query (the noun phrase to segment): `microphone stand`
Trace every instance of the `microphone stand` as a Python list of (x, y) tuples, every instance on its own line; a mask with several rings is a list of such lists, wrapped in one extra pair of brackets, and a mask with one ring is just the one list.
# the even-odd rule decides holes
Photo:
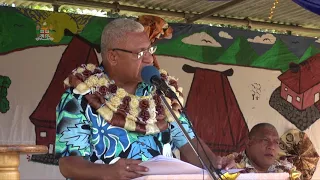
[[(215, 176), (217, 175), (213, 173), (203, 161), (199, 154), (195, 148), (191, 141), (191, 139), (189, 135), (186, 131), (176, 115), (175, 114), (165, 98), (165, 97), (161, 91), (157, 89), (156, 92), (160, 97), (162, 101), (165, 105), (169, 111), (170, 113), (174, 118), (176, 122), (186, 138), (191, 147), (196, 155), (200, 161), (202, 165), (209, 174), (211, 178), (211, 179), (215, 180), (219, 180), (220, 179)], [(179, 101), (176, 97), (175, 99), (177, 99)], [(174, 92), (170, 93), (171, 94)]]

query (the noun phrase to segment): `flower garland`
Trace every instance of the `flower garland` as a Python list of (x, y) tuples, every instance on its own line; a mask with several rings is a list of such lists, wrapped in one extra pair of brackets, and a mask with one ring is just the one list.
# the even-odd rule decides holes
[[(299, 172), (293, 164), (285, 159), (283, 159), (279, 158), (281, 159), (275, 161), (275, 163), (268, 168), (268, 172), (273, 173), (281, 173), (285, 172), (289, 173), (290, 178), (288, 179), (293, 180), (299, 180), (300, 175), (301, 177), (301, 172)], [(234, 159), (236, 164), (236, 168), (240, 169), (244, 169), (239, 173), (255, 173), (257, 172), (253, 165), (252, 164), (249, 158), (246, 155), (244, 150), (243, 152), (237, 153), (233, 153), (228, 155), (227, 157)]]
[[(122, 88), (117, 87), (114, 81), (109, 79), (100, 68), (92, 64), (83, 65), (84, 64), (74, 70), (69, 77), (65, 79), (64, 84), (73, 88), (73, 93), (84, 95), (87, 100), (89, 105), (97, 111), (106, 121), (112, 125), (122, 127), (128, 130), (148, 134), (153, 134), (158, 133), (168, 128), (168, 122), (174, 121), (174, 119), (166, 108), (162, 104), (160, 97), (153, 90), (150, 95), (140, 97), (128, 93)], [(161, 77), (176, 94), (182, 104), (183, 103), (182, 88), (177, 86), (177, 79), (168, 75), (168, 73), (164, 70), (160, 70)], [(181, 116), (179, 110), (180, 112), (181, 107), (177, 101), (178, 100), (166, 98), (178, 118)]]

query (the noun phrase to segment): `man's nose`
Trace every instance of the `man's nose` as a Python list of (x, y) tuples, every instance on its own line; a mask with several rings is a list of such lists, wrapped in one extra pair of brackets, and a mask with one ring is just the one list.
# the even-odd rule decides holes
[(271, 145), (270, 144), (267, 148), (271, 150), (275, 150), (275, 146)]
[(267, 148), (273, 150), (275, 150), (278, 146), (279, 145), (275, 143), (270, 141), (268, 144)]
[(143, 57), (143, 63), (150, 64), (152, 64), (154, 60), (154, 56), (149, 52), (148, 51), (146, 52), (145, 53)]

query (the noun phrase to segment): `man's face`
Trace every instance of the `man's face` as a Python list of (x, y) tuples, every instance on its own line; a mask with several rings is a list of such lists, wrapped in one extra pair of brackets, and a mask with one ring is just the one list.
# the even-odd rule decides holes
[(267, 168), (271, 166), (275, 161), (279, 152), (279, 143), (280, 141), (279, 136), (275, 128), (269, 127), (264, 127), (266, 128), (261, 128), (256, 134), (256, 135), (249, 140), (248, 146), (246, 150), (247, 154), (252, 162), (258, 166), (262, 168)]
[[(119, 44), (117, 48), (132, 52), (134, 53), (125, 52), (118, 50), (113, 51), (117, 64), (112, 67), (114, 72), (116, 73), (119, 78), (124, 83), (133, 83), (142, 81), (140, 73), (143, 67), (148, 66), (153, 64), (153, 59), (152, 55), (148, 52), (148, 48), (150, 48), (150, 40), (145, 32), (134, 32), (130, 33), (127, 33), (126, 38), (123, 43)], [(139, 59), (137, 54), (142, 51), (145, 51), (145, 55), (140, 58)]]

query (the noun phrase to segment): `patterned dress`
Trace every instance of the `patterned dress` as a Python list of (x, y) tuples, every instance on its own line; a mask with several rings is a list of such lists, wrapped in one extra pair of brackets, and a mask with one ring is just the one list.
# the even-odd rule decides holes
[[(56, 121), (57, 125), (55, 149), (56, 157), (58, 158), (68, 156), (81, 156), (90, 161), (96, 163), (100, 163), (109, 164), (114, 162), (119, 158), (127, 158), (145, 161), (158, 155), (163, 155), (163, 148), (165, 144), (173, 149), (181, 147), (187, 143), (187, 141), (176, 122), (171, 123), (168, 129), (160, 133), (151, 135), (146, 135), (135, 132), (132, 132), (120, 127), (113, 126), (110, 124), (90, 106), (84, 96), (78, 94), (74, 94), (72, 88), (69, 88), (62, 96), (61, 100), (56, 109)], [(136, 96), (148, 95), (151, 91), (153, 87), (141, 82), (136, 90)], [(183, 114), (179, 119), (191, 138), (194, 138), (194, 134), (187, 120)]]

